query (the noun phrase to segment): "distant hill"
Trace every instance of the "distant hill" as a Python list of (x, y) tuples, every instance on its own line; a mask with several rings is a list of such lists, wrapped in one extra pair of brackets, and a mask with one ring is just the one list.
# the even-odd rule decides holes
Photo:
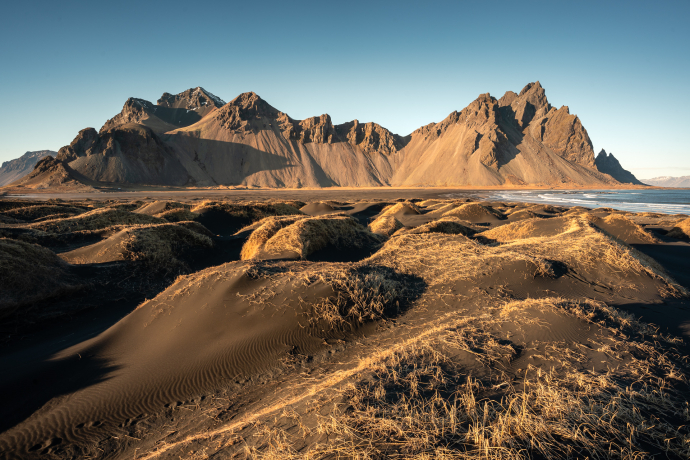
[(32, 171), (39, 160), (50, 155), (56, 156), (57, 152), (46, 150), (42, 150), (40, 151), (27, 152), (23, 155), (16, 159), (4, 162), (0, 167), (0, 186), (6, 185), (28, 174)]
[(603, 148), (595, 159), (595, 163), (598, 170), (602, 172), (610, 175), (619, 182), (623, 183), (639, 185), (644, 185), (633, 174), (623, 168), (613, 154), (608, 154)]
[(678, 177), (666, 176), (662, 176), (649, 179), (645, 179), (644, 182), (647, 184), (656, 186), (669, 187), (690, 188), (690, 176), (682, 176)]
[[(484, 93), (463, 110), (453, 112), (441, 122), (423, 126), (407, 136), (400, 136), (374, 122), (362, 123), (357, 120), (334, 125), (328, 113), (298, 121), (273, 107), (253, 92), (244, 93), (227, 103), (199, 86), (174, 95), (165, 92), (156, 104), (135, 97), (128, 99), (120, 113), (106, 122), (99, 131), (89, 128), (82, 130), (70, 145), (61, 148), (55, 160), (64, 164), (71, 177), (82, 178), (91, 186), (97, 183), (190, 186), (241, 185), (268, 187), (391, 186), (516, 185), (573, 186), (612, 186), (629, 179), (616, 159), (597, 163), (589, 136), (580, 119), (565, 106), (558, 108), (550, 106), (540, 82), (527, 84), (519, 94), (509, 91), (500, 100)], [(633, 176), (629, 183), (640, 183)]]

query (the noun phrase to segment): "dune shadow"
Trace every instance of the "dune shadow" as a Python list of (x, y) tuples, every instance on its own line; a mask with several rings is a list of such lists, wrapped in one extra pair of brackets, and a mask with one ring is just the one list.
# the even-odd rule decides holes
[[(25, 420), (56, 397), (67, 395), (105, 381), (119, 367), (110, 364), (105, 360), (94, 355), (85, 356), (75, 355), (61, 359), (53, 359), (54, 354), (43, 350), (30, 349), (8, 356), (0, 357), (0, 365), (4, 369), (12, 369), (12, 372), (3, 373), (0, 377), (0, 391), (5, 397), (5, 402), (0, 408), (0, 434), (5, 432)], [(42, 359), (36, 359), (36, 355), (43, 355)]]
[(688, 261), (690, 261), (690, 245), (682, 244), (631, 244), (632, 247), (655, 260), (666, 270), (668, 274), (684, 287), (690, 291), (690, 270), (688, 270)]

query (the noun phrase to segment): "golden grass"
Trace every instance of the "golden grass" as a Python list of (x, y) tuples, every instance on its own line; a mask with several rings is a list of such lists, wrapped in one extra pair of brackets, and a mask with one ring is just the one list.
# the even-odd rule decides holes
[(675, 225), (667, 234), (667, 236), (680, 239), (686, 239), (690, 238), (690, 218), (687, 218), (675, 224)]
[(327, 216), (300, 218), (275, 218), (269, 219), (262, 225), (254, 231), (242, 249), (242, 260), (266, 256), (277, 256), (292, 253), (303, 259), (317, 251), (331, 247), (337, 249), (359, 249), (381, 243), (383, 238), (370, 232), (351, 217), (328, 215)]
[(105, 207), (100, 208), (69, 218), (50, 220), (28, 225), (25, 227), (53, 233), (61, 233), (88, 230), (96, 230), (101, 229), (115, 225), (134, 225), (164, 223), (165, 220), (143, 214), (138, 214), (119, 209)]
[(405, 201), (390, 205), (383, 209), (379, 216), (380, 217), (387, 216), (391, 216), (399, 213), (412, 214), (421, 214), (421, 209), (417, 205), (409, 201)]
[(569, 226), (553, 236), (529, 237), (530, 221), (522, 221), (502, 226), (479, 234), (495, 240), (502, 231), (505, 243), (498, 245), (484, 245), (460, 235), (455, 236), (439, 234), (406, 234), (391, 239), (366, 262), (388, 266), (402, 273), (418, 274), (431, 284), (438, 284), (458, 280), (467, 280), (492, 273), (508, 263), (521, 260), (534, 265), (534, 276), (552, 276), (554, 260), (560, 262), (576, 272), (586, 273), (604, 283), (611, 283), (611, 289), (635, 289), (634, 276), (648, 276), (661, 282), (668, 295), (680, 295), (685, 293), (685, 289), (677, 283), (653, 260), (602, 231), (583, 218), (577, 218), (566, 221)]
[(474, 220), (487, 218), (492, 219), (504, 219), (503, 215), (489, 207), (476, 203), (467, 203), (443, 213), (441, 217), (457, 217), (461, 219), (470, 221)]
[(472, 224), (456, 217), (450, 216), (452, 217), (444, 217), (413, 228), (400, 230), (395, 235), (408, 234), (436, 233), (455, 234), (459, 234), (467, 236), (473, 235), (476, 231), (471, 228)]
[(192, 207), (191, 212), (198, 214), (211, 209), (222, 211), (229, 214), (237, 217), (248, 218), (254, 221), (270, 216), (274, 216), (298, 214), (303, 214), (291, 204), (300, 204), (297, 202), (289, 202), (290, 204), (283, 202), (272, 202), (268, 203), (260, 202), (233, 202), (206, 200)]
[(164, 219), (169, 222), (193, 221), (199, 216), (186, 208), (174, 208), (155, 214), (155, 217), (159, 218)]
[(369, 228), (371, 232), (387, 237), (391, 236), (394, 233), (400, 229), (403, 228), (403, 224), (399, 221), (392, 215), (382, 215), (369, 224)]
[(38, 245), (10, 239), (0, 238), (0, 317), (4, 317), (21, 307), (76, 290), (80, 287), (71, 278), (68, 272), (69, 266), (53, 252)]
[(77, 215), (86, 211), (83, 209), (70, 206), (48, 205), (31, 205), (33, 206), (20, 207), (4, 211), (2, 214), (6, 216), (25, 221), (31, 221), (48, 217), (52, 215)]
[[(512, 319), (500, 317), (501, 305), (495, 308), (497, 314), (447, 319), (447, 324), (378, 356), (380, 360), (368, 361), (368, 370), (360, 369), (356, 379), (338, 389), (305, 412), (285, 407), (280, 415), (283, 427), (266, 419), (255, 423), (252, 439), (244, 438), (244, 457), (267, 460), (340, 458), (375, 459), (383, 458), (432, 459), (622, 458), (635, 459), (647, 457), (655, 451), (668, 457), (683, 458), (690, 456), (690, 407), (686, 394), (680, 390), (686, 383), (687, 364), (672, 346), (662, 348), (634, 331), (650, 328), (632, 319), (620, 323), (615, 319), (628, 316), (610, 307), (597, 311), (598, 305), (583, 306), (563, 299), (543, 299), (512, 302), (509, 312), (546, 309), (567, 314), (589, 323), (588, 314), (596, 311), (615, 334), (604, 328), (597, 333), (596, 341), (618, 364), (603, 371), (594, 371), (590, 365), (600, 351), (554, 342), (540, 347), (541, 357), (551, 364), (543, 367), (530, 365), (514, 374), (508, 368), (518, 354), (516, 348), (501, 337), (501, 323)], [(454, 359), (460, 353), (464, 353), (491, 370), (485, 377), (477, 377)], [(660, 378), (657, 371), (669, 371), (668, 378)]]
[[(302, 214), (294, 216), (275, 216), (267, 217), (252, 225), (254, 229), (242, 248), (241, 253), (241, 260), (247, 260), (255, 257), (263, 250), (266, 243), (270, 239), (281, 229), (292, 224), (300, 219), (308, 218)], [(246, 227), (238, 232), (238, 234), (250, 228)]]
[[(602, 220), (605, 226), (610, 226), (615, 228), (622, 235), (618, 235), (622, 239), (633, 238), (649, 244), (653, 244), (658, 243), (658, 240), (641, 226), (623, 214), (611, 214)], [(597, 223), (597, 219), (591, 221), (596, 225)]]
[(140, 263), (145, 270), (155, 273), (178, 274), (190, 271), (188, 265), (181, 259), (192, 250), (199, 249), (208, 249), (213, 247), (213, 241), (209, 236), (209, 232), (202, 225), (195, 222), (183, 222), (176, 224), (170, 223), (132, 226), (121, 228), (107, 239), (96, 245), (100, 250), (82, 257), (72, 259), (73, 263), (89, 263), (106, 259), (110, 261), (121, 260), (126, 260)]

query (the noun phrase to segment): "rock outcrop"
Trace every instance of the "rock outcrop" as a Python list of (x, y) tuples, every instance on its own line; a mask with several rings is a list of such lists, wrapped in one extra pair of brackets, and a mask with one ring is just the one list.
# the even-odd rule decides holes
[(597, 156), (595, 160), (596, 167), (600, 171), (611, 176), (618, 181), (625, 184), (645, 185), (640, 181), (631, 173), (623, 168), (613, 154), (608, 154), (603, 148)]
[(189, 177), (170, 147), (161, 140), (152, 129), (140, 124), (129, 123), (98, 132), (92, 128), (83, 129), (69, 146), (61, 148), (57, 156), (57, 160), (64, 162), (72, 169), (89, 180), (108, 183), (128, 184), (185, 185), (189, 182)]
[(27, 152), (20, 157), (13, 160), (3, 162), (0, 168), (0, 186), (3, 186), (15, 181), (32, 172), (38, 161), (47, 156), (55, 156), (57, 152), (46, 150), (39, 151)]

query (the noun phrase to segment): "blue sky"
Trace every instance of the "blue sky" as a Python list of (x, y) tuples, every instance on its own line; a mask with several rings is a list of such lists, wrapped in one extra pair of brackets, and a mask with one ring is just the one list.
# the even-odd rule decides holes
[(690, 175), (690, 144), (684, 138), (690, 124), (690, 2), (424, 2), (281, 2), (251, 1), (238, 2), (108, 2), (13, 2), (4, 5), (0, 21), (0, 88), (3, 104), (0, 114), (0, 162), (17, 157), (29, 150), (56, 149), (70, 143), (79, 130), (89, 126), (97, 128), (120, 110), (128, 96), (156, 101), (164, 91), (175, 93), (200, 85), (228, 102), (241, 92), (254, 91), (277, 108), (299, 119), (328, 112), (336, 124), (349, 120), (374, 121), (403, 136), (425, 124), (442, 120), (452, 111), (461, 109), (485, 91), (499, 98), (507, 90), (519, 91), (528, 82), (540, 80), (553, 106), (568, 105), (587, 129), (597, 152), (604, 147), (640, 178), (668, 175)]

